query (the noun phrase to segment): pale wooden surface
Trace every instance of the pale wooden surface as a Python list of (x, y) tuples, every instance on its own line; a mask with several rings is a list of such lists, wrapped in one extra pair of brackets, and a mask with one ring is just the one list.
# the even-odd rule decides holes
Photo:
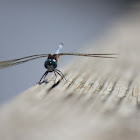
[[(112, 25), (108, 31), (104, 32), (101, 38), (96, 42), (90, 44), (86, 49), (87, 52), (101, 52), (105, 53), (118, 52), (120, 53), (119, 59), (115, 60), (103, 59), (92, 59), (79, 57), (74, 59), (66, 68), (60, 68), (66, 75), (69, 82), (65, 83), (62, 81), (52, 89), (53, 82), (50, 77), (48, 84), (36, 85), (32, 87), (4, 105), (0, 109), (0, 140), (74, 140), (113, 140), (136, 140), (140, 139), (140, 65), (140, 14), (140, 10), (135, 10), (121, 17)], [(95, 51), (93, 44), (96, 46), (103, 46), (104, 49), (99, 49)]]

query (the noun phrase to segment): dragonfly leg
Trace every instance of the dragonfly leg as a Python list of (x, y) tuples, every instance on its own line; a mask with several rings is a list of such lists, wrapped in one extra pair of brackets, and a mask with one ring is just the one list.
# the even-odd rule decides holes
[(55, 69), (55, 72), (60, 75), (63, 80), (67, 81), (67, 80), (62, 72), (57, 69)]
[(39, 82), (40, 84), (43, 78), (45, 79), (46, 75), (47, 77), (48, 71), (46, 71), (41, 78)]
[(55, 77), (55, 81), (56, 83), (57, 75), (55, 71), (54, 70)]

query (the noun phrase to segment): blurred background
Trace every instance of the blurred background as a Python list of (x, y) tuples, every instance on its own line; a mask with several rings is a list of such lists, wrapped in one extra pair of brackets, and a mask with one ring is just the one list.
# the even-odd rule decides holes
[[(35, 54), (46, 53), (54, 53), (56, 50), (60, 42), (63, 42), (64, 44), (63, 52), (80, 52), (83, 47), (86, 53), (86, 47), (88, 43), (96, 41), (110, 26), (116, 20), (124, 14), (133, 8), (133, 4), (134, 0), (0, 0), (0, 61), (12, 59), (26, 56)], [(15, 96), (26, 89), (34, 85), (38, 82), (45, 71), (44, 62), (47, 58), (43, 58), (38, 60), (32, 61), (24, 64), (9, 68), (0, 70), (0, 104), (1, 104)], [(66, 57), (63, 59), (62, 57), (58, 67), (62, 67), (68, 63), (74, 57)]]

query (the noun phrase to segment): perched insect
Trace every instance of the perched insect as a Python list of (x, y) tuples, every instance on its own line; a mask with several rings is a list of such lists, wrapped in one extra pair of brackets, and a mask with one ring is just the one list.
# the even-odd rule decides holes
[(44, 66), (47, 70), (43, 75), (40, 80), (39, 83), (41, 83), (42, 79), (46, 77), (49, 72), (54, 72), (55, 76), (57, 76), (56, 74), (60, 75), (62, 79), (66, 79), (62, 72), (60, 70), (56, 69), (57, 67), (58, 60), (60, 56), (66, 55), (81, 56), (91, 57), (108, 58), (117, 58), (114, 56), (118, 54), (88, 54), (72, 53), (60, 53), (60, 51), (63, 47), (63, 43), (60, 43), (60, 44), (57, 51), (53, 55), (51, 54), (39, 54), (25, 57), (17, 59), (10, 60), (6, 61), (0, 61), (0, 69), (1, 69), (13, 66), (27, 62), (32, 60), (41, 58), (46, 57), (48, 57), (44, 64)]

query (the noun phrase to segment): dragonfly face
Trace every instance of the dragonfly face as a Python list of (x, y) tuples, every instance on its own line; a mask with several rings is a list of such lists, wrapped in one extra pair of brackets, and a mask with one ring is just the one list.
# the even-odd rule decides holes
[(45, 61), (44, 66), (47, 70), (48, 68), (49, 73), (50, 72), (54, 71), (57, 66), (57, 64), (56, 55), (49, 55), (47, 60)]

